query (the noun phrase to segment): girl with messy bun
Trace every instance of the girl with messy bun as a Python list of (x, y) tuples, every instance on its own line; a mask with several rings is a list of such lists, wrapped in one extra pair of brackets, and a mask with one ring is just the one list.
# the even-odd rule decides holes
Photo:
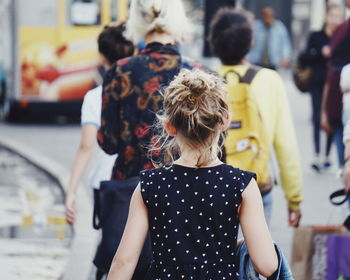
[(210, 164), (212, 161), (217, 159), (217, 155), (221, 152), (218, 142), (220, 135), (222, 135), (229, 118), (229, 113), (226, 101), (226, 92), (222, 79), (217, 77), (203, 72), (199, 70), (194, 71), (182, 70), (179, 75), (175, 78), (165, 90), (163, 110), (158, 116), (158, 127), (161, 131), (160, 136), (151, 149), (151, 155), (164, 152), (163, 163), (171, 166), (183, 147), (178, 145), (183, 145), (172, 133), (173, 130), (181, 134), (182, 137), (191, 141), (185, 141), (193, 154), (198, 160), (194, 166), (201, 167)]
[(236, 251), (239, 222), (246, 240), (243, 248), (247, 248), (255, 269), (266, 277), (270, 277), (277, 269), (278, 261), (274, 246), (264, 218), (262, 200), (255, 179), (255, 174), (229, 166), (220, 161), (218, 157), (220, 134), (228, 127), (229, 114), (224, 84), (219, 77), (196, 70), (182, 70), (165, 90), (163, 111), (158, 115), (159, 124), (163, 126), (163, 134), (153, 147), (153, 151), (166, 150), (166, 165), (160, 168), (142, 171), (140, 175), (140, 181), (132, 197), (127, 224), (119, 247), (113, 261), (108, 279), (122, 280), (131, 278), (148, 231), (150, 232), (153, 258), (145, 279), (149, 280), (164, 279), (193, 279), (197, 280), (212, 279), (239, 279), (239, 259)]

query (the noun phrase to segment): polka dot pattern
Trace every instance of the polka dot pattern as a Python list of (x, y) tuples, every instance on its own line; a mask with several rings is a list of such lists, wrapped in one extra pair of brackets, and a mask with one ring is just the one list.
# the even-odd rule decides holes
[(215, 167), (195, 169), (174, 164), (170, 169), (162, 168), (141, 172), (141, 193), (149, 213), (149, 220), (153, 257), (153, 261), (147, 279), (237, 279), (237, 262), (235, 252), (239, 224), (238, 215), (238, 208), (242, 199), (242, 193), (255, 174), (223, 164)]

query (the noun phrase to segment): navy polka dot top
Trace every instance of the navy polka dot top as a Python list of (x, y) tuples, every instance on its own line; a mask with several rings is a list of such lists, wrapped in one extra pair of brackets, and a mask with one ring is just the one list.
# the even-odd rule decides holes
[(238, 214), (238, 208), (242, 199), (242, 193), (255, 174), (243, 171), (224, 164), (213, 167), (203, 168), (192, 168), (174, 164), (170, 169), (162, 168), (146, 171), (142, 171), (140, 176), (142, 197), (148, 209), (150, 231), (153, 256), (153, 260), (146, 279), (196, 279), (210, 279), (214, 280), (225, 279), (238, 279), (238, 262), (235, 253), (239, 223)]

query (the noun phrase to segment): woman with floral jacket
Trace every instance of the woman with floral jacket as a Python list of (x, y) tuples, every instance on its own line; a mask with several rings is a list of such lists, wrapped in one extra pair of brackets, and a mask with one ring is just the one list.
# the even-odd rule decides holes
[(103, 90), (101, 125), (98, 135), (98, 142), (101, 148), (108, 154), (119, 154), (114, 166), (112, 180), (123, 180), (139, 176), (140, 171), (146, 169), (152, 169), (153, 165), (148, 156), (145, 147), (151, 143), (155, 138), (150, 129), (155, 119), (155, 112), (162, 108), (162, 96), (159, 90), (167, 85), (179, 72), (181, 68), (191, 68), (196, 66), (183, 60), (175, 43), (181, 42), (189, 25), (182, 5), (181, 0), (171, 1), (135, 0), (131, 2), (130, 17), (127, 23), (126, 36), (136, 43), (143, 38), (147, 46), (139, 55), (119, 60), (105, 76)]

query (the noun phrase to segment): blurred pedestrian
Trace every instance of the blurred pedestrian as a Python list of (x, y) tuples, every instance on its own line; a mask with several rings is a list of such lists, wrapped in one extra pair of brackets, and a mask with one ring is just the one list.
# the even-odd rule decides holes
[(253, 262), (257, 271), (266, 277), (270, 277), (277, 270), (278, 260), (270, 234), (264, 218), (262, 201), (255, 179), (255, 174), (225, 164), (218, 159), (220, 134), (226, 129), (229, 123), (229, 112), (226, 100), (226, 89), (222, 79), (198, 70), (193, 71), (183, 70), (164, 92), (164, 107), (159, 116), (160, 125), (164, 127), (161, 141), (155, 145), (153, 152), (165, 149), (166, 157), (165, 166), (157, 169), (140, 172), (140, 182), (133, 195), (129, 216), (122, 240), (112, 264), (108, 279), (114, 280), (130, 279), (137, 262), (146, 234), (150, 230), (153, 255), (153, 261), (145, 279), (238, 279), (239, 260), (236, 252), (238, 229), (240, 223)]
[[(88, 164), (92, 159), (92, 163), (89, 169), (88, 180), (88, 184), (96, 191), (99, 187), (101, 181), (110, 179), (113, 165), (116, 159), (116, 155), (111, 156), (102, 151), (99, 147), (96, 147), (96, 141), (97, 131), (100, 126), (102, 95), (102, 86), (99, 86), (86, 93), (81, 110), (81, 126), (82, 126), (80, 143), (73, 166), (66, 195), (66, 218), (69, 223), (73, 224), (76, 219), (76, 194), (83, 174)], [(100, 61), (106, 70), (110, 68), (112, 64), (119, 59), (133, 55), (134, 51), (134, 46), (132, 42), (124, 38), (123, 33), (125, 29), (125, 24), (114, 25), (105, 27), (98, 37), (98, 47), (100, 55)]]
[(305, 51), (300, 55), (299, 59), (301, 65), (311, 68), (311, 75), (309, 83), (310, 85), (310, 91), (311, 101), (313, 130), (314, 152), (314, 158), (311, 164), (312, 168), (318, 172), (324, 169), (331, 167), (331, 163), (329, 157), (332, 140), (332, 134), (327, 134), (327, 138), (324, 158), (321, 157), (320, 141), (321, 129), (321, 108), (323, 92), (326, 78), (327, 66), (328, 59), (330, 55), (330, 39), (335, 29), (344, 19), (344, 10), (342, 6), (338, 4), (329, 4), (327, 7), (325, 19), (325, 23), (322, 30), (310, 33)]
[[(264, 68), (258, 68), (248, 63), (245, 58), (250, 49), (253, 33), (251, 24), (244, 11), (229, 9), (220, 9), (212, 20), (209, 38), (214, 54), (219, 57), (223, 65), (217, 69), (218, 73), (227, 79), (228, 87), (228, 93), (233, 99), (238, 92), (229, 90), (240, 82), (238, 80), (251, 79), (245, 82), (245, 86), (250, 83), (249, 97), (253, 105), (257, 106), (259, 122), (261, 118), (264, 131), (264, 139), (268, 143), (261, 143), (270, 150), (261, 152), (267, 153), (266, 166), (273, 148), (276, 154), (280, 172), (281, 182), (288, 203), (289, 217), (289, 226), (298, 226), (301, 215), (300, 211), (302, 180), (298, 148), (292, 118), (284, 85), (282, 80), (276, 71)], [(264, 184), (259, 185), (263, 198), (266, 219), (269, 221), (272, 213), (272, 179)], [(237, 143), (237, 150), (252, 152), (258, 148), (255, 143), (250, 141), (255, 138), (252, 136)], [(249, 123), (242, 124), (237, 121), (231, 123), (230, 128), (237, 133)], [(226, 154), (227, 161), (239, 154)], [(256, 131), (249, 131), (250, 135), (256, 135)], [(234, 102), (230, 98), (229, 102)], [(267, 177), (272, 174), (267, 173)]]
[(253, 64), (276, 70), (280, 67), (287, 68), (290, 66), (292, 51), (291, 41), (287, 29), (283, 23), (275, 18), (275, 14), (273, 8), (269, 7), (264, 7), (261, 11), (261, 20), (257, 20), (254, 25), (254, 39), (252, 42), (253, 45), (248, 56), (248, 60)]
[[(350, 20), (346, 20), (336, 28), (332, 37), (330, 45), (330, 54), (327, 72), (327, 79), (324, 92), (321, 110), (321, 125), (327, 133), (333, 133), (334, 141), (337, 148), (339, 167), (343, 167), (344, 152), (343, 135), (342, 112), (342, 93), (340, 87), (340, 76), (343, 66), (350, 63)], [(346, 6), (350, 9), (350, 0), (346, 0)]]
[[(101, 148), (109, 154), (118, 154), (111, 178), (116, 187), (122, 185), (125, 190), (136, 189), (137, 179), (141, 170), (154, 168), (152, 161), (148, 158), (146, 146), (157, 138), (151, 128), (155, 119), (155, 113), (162, 108), (163, 98), (159, 90), (170, 82), (179, 72), (181, 68), (193, 68), (193, 64), (180, 55), (177, 46), (184, 38), (190, 29), (191, 25), (185, 14), (184, 8), (181, 0), (164, 1), (154, 0), (132, 0), (125, 35), (136, 44), (143, 38), (147, 47), (138, 55), (118, 61), (106, 74), (104, 78), (103, 95), (102, 99), (101, 126), (98, 132), (98, 142)], [(117, 233), (112, 230), (105, 234), (99, 246), (100, 251), (94, 263), (103, 262), (99, 259), (104, 259), (107, 254), (111, 256), (111, 261), (119, 242)], [(109, 215), (106, 225), (117, 223), (113, 215)], [(114, 203), (118, 203), (118, 198), (113, 197)], [(122, 232), (123, 228), (119, 225), (118, 230)], [(147, 269), (144, 263), (143, 268)], [(104, 268), (108, 271), (109, 267)]]
[[(97, 131), (100, 126), (102, 95), (102, 86), (99, 86), (87, 92), (82, 105), (81, 116), (81, 125), (82, 127), (80, 145), (75, 158), (67, 190), (66, 201), (66, 216), (69, 223), (74, 223), (76, 216), (76, 210), (75, 206), (76, 194), (81, 179), (95, 149)], [(133, 43), (122, 36), (125, 29), (125, 24), (106, 26), (100, 34), (98, 38), (98, 47), (100, 55), (100, 63), (107, 71), (111, 65), (119, 59), (133, 55), (134, 51)], [(100, 181), (109, 179), (111, 175), (114, 162), (117, 155), (112, 156), (108, 155), (98, 148), (93, 156), (93, 164), (90, 168), (90, 174), (88, 174), (88, 183), (94, 190), (99, 187)]]

